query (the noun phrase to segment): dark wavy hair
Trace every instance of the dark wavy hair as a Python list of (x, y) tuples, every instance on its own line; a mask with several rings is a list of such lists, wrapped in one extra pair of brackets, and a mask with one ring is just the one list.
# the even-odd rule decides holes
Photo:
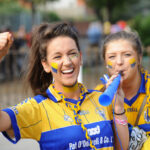
[(45, 72), (41, 63), (42, 60), (46, 61), (47, 51), (47, 46), (49, 41), (54, 38), (60, 36), (67, 36), (73, 39), (75, 42), (79, 51), (80, 51), (80, 49), (78, 39), (78, 33), (75, 27), (68, 23), (64, 22), (62, 23), (53, 24), (47, 23), (43, 23), (40, 25), (34, 28), (32, 33), (32, 37), (31, 44), (32, 42), (29, 58), (29, 63), (28, 67), (27, 76), (26, 78), (32, 90), (34, 95), (40, 94), (46, 96), (46, 90), (53, 80), (52, 74), (51, 73), (47, 73)]

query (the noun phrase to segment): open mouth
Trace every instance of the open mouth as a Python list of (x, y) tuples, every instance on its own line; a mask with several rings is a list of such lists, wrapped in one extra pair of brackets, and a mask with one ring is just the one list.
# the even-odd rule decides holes
[(61, 72), (64, 74), (70, 74), (74, 72), (74, 71), (73, 67), (72, 69), (64, 70)]

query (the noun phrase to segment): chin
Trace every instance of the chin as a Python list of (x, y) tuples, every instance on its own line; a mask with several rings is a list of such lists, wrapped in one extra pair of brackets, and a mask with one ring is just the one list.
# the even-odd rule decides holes
[(74, 87), (74, 85), (78, 82), (76, 81), (72, 83), (64, 83), (63, 86), (66, 87)]

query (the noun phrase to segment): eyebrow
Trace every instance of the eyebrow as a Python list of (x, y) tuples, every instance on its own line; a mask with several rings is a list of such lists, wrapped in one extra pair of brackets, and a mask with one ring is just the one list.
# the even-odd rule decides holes
[[(132, 51), (122, 51), (124, 52), (120, 52), (123, 53), (132, 53)], [(114, 52), (107, 52), (107, 54), (117, 54)]]

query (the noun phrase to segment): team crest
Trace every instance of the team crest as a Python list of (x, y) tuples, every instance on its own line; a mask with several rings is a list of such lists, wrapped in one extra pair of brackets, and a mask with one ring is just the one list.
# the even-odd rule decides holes
[(70, 116), (66, 115), (64, 115), (64, 121), (73, 122), (73, 120)]
[(150, 123), (150, 107), (147, 107), (144, 112), (144, 120), (148, 123)]
[(95, 110), (98, 115), (99, 113), (99, 117), (100, 115), (105, 121), (106, 119), (106, 117), (104, 109), (101, 107), (97, 107), (99, 108), (95, 108), (97, 109)]
[(89, 111), (87, 110), (83, 110), (81, 111), (80, 111), (79, 115), (84, 115), (89, 114)]

